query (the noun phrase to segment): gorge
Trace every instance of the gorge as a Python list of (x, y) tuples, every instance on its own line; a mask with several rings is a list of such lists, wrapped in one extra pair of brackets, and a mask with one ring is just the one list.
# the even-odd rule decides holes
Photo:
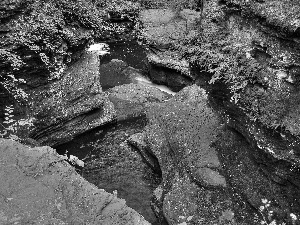
[[(176, 225), (199, 224), (217, 225), (230, 224), (292, 224), (299, 224), (300, 210), (299, 109), (300, 44), (300, 2), (293, 0), (240, 0), (205, 0), (202, 18), (197, 1), (186, 0), (166, 1), (153, 0), (139, 1), (75, 1), (63, 0), (55, 1), (7, 0), (0, 3), (0, 93), (1, 151), (0, 224), (172, 224)], [(67, 153), (76, 156), (84, 162), (84, 168), (71, 166), (63, 155)], [(87, 50), (96, 43), (106, 43), (109, 54)]]

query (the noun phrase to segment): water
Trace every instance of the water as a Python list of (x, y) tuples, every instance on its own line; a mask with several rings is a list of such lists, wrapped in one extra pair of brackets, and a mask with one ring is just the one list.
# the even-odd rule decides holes
[[(160, 177), (151, 170), (143, 161), (140, 155), (136, 152), (126, 143), (126, 139), (135, 133), (142, 132), (147, 122), (146, 117), (140, 116), (100, 127), (80, 135), (73, 140), (56, 148), (59, 154), (64, 154), (67, 150), (69, 154), (76, 156), (84, 162), (85, 166), (81, 171), (78, 171), (85, 179), (94, 184), (99, 188), (111, 193), (117, 193), (117, 196), (126, 200), (127, 205), (143, 215), (147, 221), (154, 225), (160, 225), (150, 206), (153, 190), (157, 187), (160, 182)], [(153, 84), (150, 80), (146, 78), (144, 73), (146, 55), (142, 47), (135, 41), (128, 41), (108, 45), (103, 43), (99, 43), (91, 46), (88, 51), (97, 52), (100, 56), (100, 81), (103, 91), (107, 90), (112, 87), (129, 83), (136, 83), (157, 88), (170, 94), (176, 94), (165, 86)], [(134, 77), (128, 77), (128, 74), (121, 72), (129, 66), (133, 67), (131, 71), (136, 72)]]
[(151, 171), (149, 167), (144, 164), (140, 155), (136, 152), (126, 143), (126, 139), (134, 133), (141, 132), (146, 124), (145, 118), (141, 117), (105, 126), (80, 135), (72, 141), (57, 147), (57, 151), (62, 154), (67, 150), (69, 154), (74, 155), (85, 162), (85, 166), (82, 171), (78, 171), (85, 179), (91, 183), (95, 184), (98, 188), (103, 189), (110, 193), (117, 193), (118, 197), (126, 200), (126, 204), (144, 216), (146, 220), (153, 224), (158, 224), (157, 219), (150, 206), (151, 199), (153, 191), (160, 182), (159, 177)]
[(145, 70), (146, 62), (146, 54), (142, 45), (141, 45), (135, 40), (128, 40), (130, 41), (119, 42), (111, 44), (109, 44), (110, 52), (110, 54), (106, 54), (102, 56), (100, 61), (102, 65), (109, 62), (113, 59), (118, 59), (124, 61), (130, 66), (140, 70)]
[[(101, 56), (100, 63), (100, 81), (103, 91), (105, 91), (112, 87), (122, 85), (122, 84), (137, 83), (147, 86), (153, 87), (172, 95), (175, 95), (175, 92), (171, 91), (167, 86), (155, 84), (153, 83), (146, 77), (147, 73), (145, 70), (146, 66), (146, 54), (143, 47), (135, 40), (132, 40), (124, 42), (120, 42), (109, 45), (102, 43), (96, 44), (90, 49), (99, 51)], [(128, 77), (128, 74), (122, 73), (123, 70), (127, 68), (127, 65), (135, 69), (139, 75), (137, 75), (133, 78)], [(111, 63), (113, 60), (113, 64)]]

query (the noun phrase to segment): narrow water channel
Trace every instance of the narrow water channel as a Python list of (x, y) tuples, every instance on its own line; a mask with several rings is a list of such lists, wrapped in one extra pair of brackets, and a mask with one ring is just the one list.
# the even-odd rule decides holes
[[(120, 121), (97, 128), (80, 135), (70, 142), (61, 145), (55, 148), (59, 154), (64, 154), (66, 151), (84, 161), (85, 165), (81, 171), (78, 171), (85, 179), (94, 184), (99, 188), (111, 193), (117, 193), (118, 197), (126, 200), (127, 205), (143, 215), (147, 221), (154, 225), (160, 225), (150, 206), (153, 191), (160, 182), (160, 177), (151, 170), (143, 161), (140, 155), (127, 144), (126, 140), (132, 135), (136, 133), (142, 132), (147, 122), (145, 116), (141, 116), (126, 120)], [(112, 60), (121, 60), (125, 62), (130, 66), (142, 71), (144, 64), (143, 60), (146, 56), (142, 48), (137, 42), (130, 41), (110, 45), (110, 54), (100, 55), (100, 77), (101, 85), (104, 91), (112, 86), (116, 86), (133, 82), (131, 80), (119, 73), (120, 69), (107, 67)], [(140, 77), (135, 82), (150, 86), (156, 86), (144, 77)], [(168, 88), (161, 86), (156, 87), (162, 90), (168, 92)]]

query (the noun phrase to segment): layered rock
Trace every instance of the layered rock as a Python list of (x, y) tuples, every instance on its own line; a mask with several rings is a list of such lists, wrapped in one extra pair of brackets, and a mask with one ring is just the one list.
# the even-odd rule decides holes
[(59, 155), (51, 147), (42, 147), (30, 148), (13, 141), (5, 139), (0, 139), (2, 159), (0, 176), (3, 183), (0, 188), (1, 198), (0, 220), (1, 224), (17, 223), (24, 224), (28, 223), (33, 224), (117, 224), (150, 224), (144, 218), (132, 209), (127, 207), (124, 200), (97, 188), (85, 180)]
[(33, 115), (36, 119), (35, 128), (29, 136), (43, 144), (53, 146), (69, 141), (75, 136), (88, 130), (105, 124), (114, 120), (114, 106), (109, 100), (106, 94), (102, 92), (99, 79), (99, 58), (98, 54), (91, 52), (86, 52), (80, 59), (65, 71), (63, 77), (58, 81), (43, 87), (34, 90), (31, 95), (33, 100)]
[[(3, 107), (9, 105), (14, 109), (14, 120), (17, 121), (24, 119), (32, 121), (32, 116), (43, 117), (44, 120), (45, 115), (40, 115), (42, 111), (53, 110), (53, 118), (43, 121), (37, 121), (37, 125), (36, 129), (32, 135), (39, 139), (44, 135), (36, 133), (39, 132), (47, 126), (51, 126), (59, 121), (66, 122), (62, 117), (65, 112), (62, 112), (62, 103), (56, 107), (53, 101), (60, 100), (57, 96), (62, 90), (55, 90), (55, 88), (68, 89), (60, 87), (67, 85), (68, 80), (72, 80), (71, 75), (65, 76), (69, 72), (64, 73), (65, 68), (80, 59), (90, 41), (91, 42), (93, 34), (101, 28), (101, 20), (99, 16), (99, 12), (86, 2), (76, 1), (71, 4), (67, 1), (47, 1), (49, 2), (24, 0), (18, 1), (8, 1), (0, 2), (0, 16), (1, 24), (0, 43), (1, 47), (0, 56), (0, 73), (1, 93), (4, 97), (0, 99), (1, 103), (0, 116), (4, 118), (3, 112)], [(70, 115), (70, 109), (68, 113), (65, 117), (74, 117), (78, 116), (80, 110), (82, 115), (84, 110), (73, 109), (75, 112), (73, 116)], [(87, 112), (92, 109), (96, 109), (103, 101), (98, 99), (95, 107), (85, 107)], [(28, 130), (23, 132), (21, 129), (17, 135), (28, 137)], [(69, 100), (73, 98), (79, 98), (79, 95), (85, 96), (82, 89), (80, 95), (78, 90), (76, 96), (69, 97)], [(59, 80), (62, 78), (63, 85), (59, 86)], [(76, 88), (88, 88), (83, 86), (81, 87), (77, 84)], [(55, 141), (49, 141), (48, 144), (55, 144)], [(75, 107), (80, 108), (85, 108), (77, 104)], [(43, 103), (39, 102), (35, 105), (35, 101), (43, 101)], [(38, 111), (33, 113), (32, 110), (36, 110), (39, 107)], [(88, 80), (82, 83), (87, 83), (92, 81)], [(54, 91), (56, 96), (51, 97)], [(40, 125), (45, 122), (49, 125)], [(68, 93), (61, 94), (66, 97)], [(48, 105), (42, 108), (42, 104)], [(9, 127), (4, 126), (6, 130)], [(43, 139), (42, 142), (47, 143)]]

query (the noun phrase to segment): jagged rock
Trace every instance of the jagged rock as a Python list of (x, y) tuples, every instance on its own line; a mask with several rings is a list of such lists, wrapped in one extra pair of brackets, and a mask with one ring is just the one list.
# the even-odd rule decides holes
[(1, 159), (1, 169), (0, 176), (2, 183), (0, 190), (1, 197), (0, 200), (1, 205), (0, 210), (0, 224), (6, 224), (15, 223), (24, 224), (28, 223), (33, 224), (110, 224), (124, 224), (133, 225), (150, 224), (144, 218), (132, 209), (127, 207), (123, 199), (119, 199), (114, 195), (98, 189), (93, 185), (89, 183), (78, 174), (75, 171), (66, 161), (51, 148), (46, 146), (42, 147), (30, 148), (12, 140), (0, 139)]
[(81, 59), (65, 71), (63, 78), (54, 83), (40, 89), (35, 89), (31, 95), (35, 104), (33, 107), (33, 113), (36, 120), (35, 124), (35, 129), (31, 132), (30, 136), (43, 144), (54, 146), (71, 140), (75, 136), (88, 130), (105, 124), (111, 122), (114, 118), (114, 107), (106, 95), (102, 91), (99, 80), (99, 58), (98, 54), (86, 52)]

